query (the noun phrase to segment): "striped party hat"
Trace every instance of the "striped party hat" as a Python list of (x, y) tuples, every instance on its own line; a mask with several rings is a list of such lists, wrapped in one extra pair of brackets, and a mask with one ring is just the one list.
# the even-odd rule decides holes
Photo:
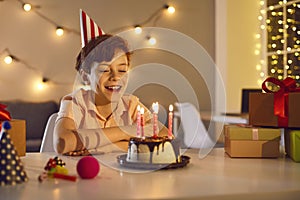
[(82, 48), (92, 39), (98, 36), (105, 34), (103, 30), (85, 13), (81, 8), (80, 11), (80, 22), (81, 34), (81, 38)]

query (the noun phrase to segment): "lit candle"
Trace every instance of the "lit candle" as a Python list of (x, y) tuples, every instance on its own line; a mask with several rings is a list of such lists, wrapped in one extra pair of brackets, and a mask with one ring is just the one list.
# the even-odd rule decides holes
[(158, 128), (158, 111), (159, 109), (158, 102), (152, 104), (153, 116), (153, 136), (154, 138), (158, 137), (158, 130), (157, 132)]
[(141, 111), (140, 113), (141, 108), (139, 104), (137, 107), (137, 137), (141, 137), (140, 133), (141, 135)]
[(144, 138), (145, 138), (144, 133), (144, 109), (143, 106), (140, 110), (140, 116), (141, 124), (140, 122), (141, 126), (141, 137)]
[(172, 139), (173, 137), (173, 132), (172, 134), (173, 130), (172, 132), (173, 126), (173, 105), (171, 105), (173, 104), (169, 105), (169, 111), (168, 126), (168, 135), (169, 139)]

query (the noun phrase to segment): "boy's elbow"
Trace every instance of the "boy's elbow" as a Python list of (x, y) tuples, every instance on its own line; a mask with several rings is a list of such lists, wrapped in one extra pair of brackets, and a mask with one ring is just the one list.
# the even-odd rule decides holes
[(66, 153), (65, 146), (66, 148), (66, 144), (64, 139), (60, 138), (59, 138), (56, 143), (55, 145), (54, 143), (54, 149), (56, 153), (61, 154)]

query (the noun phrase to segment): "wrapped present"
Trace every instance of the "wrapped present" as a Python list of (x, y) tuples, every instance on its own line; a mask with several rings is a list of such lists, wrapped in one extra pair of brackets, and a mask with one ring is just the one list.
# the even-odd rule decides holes
[[(249, 96), (249, 124), (257, 126), (281, 127), (286, 128), (288, 127), (293, 128), (300, 128), (300, 103), (300, 88), (296, 88), (296, 83), (294, 79), (288, 77), (282, 81), (271, 77), (268, 77), (263, 83), (262, 88), (267, 93), (251, 93)], [(269, 81), (270, 82), (281, 88), (277, 91), (273, 91), (268, 89), (266, 85)]]
[(286, 154), (296, 162), (300, 162), (300, 130), (286, 129), (285, 130), (284, 134), (285, 148)]
[(26, 152), (26, 124), (25, 120), (11, 119), (10, 113), (6, 110), (6, 106), (2, 104), (0, 104), (0, 131), (1, 129), (2, 123), (5, 121), (9, 121), (11, 127), (7, 132), (10, 136), (12, 143), (14, 143), (18, 156), (25, 156)]
[(272, 158), (279, 157), (280, 153), (279, 147), (280, 143), (281, 130), (277, 128), (265, 128), (248, 126), (232, 125), (224, 125), (224, 131), (225, 141), (224, 146), (225, 152), (231, 157), (251, 157)]

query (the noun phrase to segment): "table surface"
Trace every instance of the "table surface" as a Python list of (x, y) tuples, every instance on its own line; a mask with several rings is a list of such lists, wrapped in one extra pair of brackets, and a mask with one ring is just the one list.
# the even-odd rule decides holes
[[(41, 183), (37, 179), (44, 169), (43, 169), (48, 160), (56, 155), (53, 153), (27, 153), (25, 157), (21, 157), (24, 167), (30, 181), (14, 186), (6, 186), (0, 187), (0, 199), (20, 199), (25, 200), (44, 199), (66, 199), (70, 200), (81, 199), (160, 199), (245, 199), (269, 198), (276, 199), (299, 199), (300, 193), (300, 163), (293, 162), (292, 160), (283, 156), (276, 159), (270, 159), (230, 158), (224, 152), (224, 148), (215, 148), (208, 155), (203, 158), (199, 159), (199, 149), (189, 149), (183, 154), (190, 157), (190, 163), (183, 168), (153, 171), (135, 170), (120, 167), (115, 157), (121, 153), (113, 153), (104, 155), (96, 156), (101, 164), (100, 174), (93, 179), (81, 179), (78, 177), (76, 182), (58, 179), (49, 179)], [(73, 157), (59, 156), (65, 163), (70, 175), (77, 175), (76, 170), (76, 164), (81, 157)]]

